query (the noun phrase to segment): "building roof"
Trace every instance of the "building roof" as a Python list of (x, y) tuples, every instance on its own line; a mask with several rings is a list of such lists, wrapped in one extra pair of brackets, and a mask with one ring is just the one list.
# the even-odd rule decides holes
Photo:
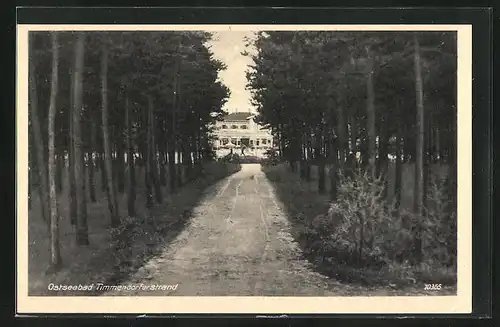
[(223, 120), (226, 121), (246, 121), (252, 117), (253, 115), (252, 113), (244, 112), (233, 112), (235, 113), (231, 113), (223, 117)]

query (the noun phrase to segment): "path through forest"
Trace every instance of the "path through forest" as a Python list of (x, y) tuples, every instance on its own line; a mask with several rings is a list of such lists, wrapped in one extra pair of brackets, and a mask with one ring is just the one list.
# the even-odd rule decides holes
[[(284, 205), (278, 199), (270, 182), (262, 171), (259, 164), (243, 164), (240, 171), (226, 178), (208, 189), (205, 197), (195, 209), (190, 222), (174, 241), (165, 245), (163, 251), (157, 256), (151, 259), (122, 285), (122, 289), (105, 292), (104, 296), (252, 296), (368, 296), (415, 295), (438, 295), (433, 291), (426, 291), (419, 285), (397, 288), (388, 285), (371, 286), (343, 283), (314, 271), (313, 265), (304, 258), (300, 248), (292, 236)], [(445, 288), (439, 295), (451, 295), (457, 291), (453, 288)], [(160, 286), (160, 289), (150, 290), (151, 286)], [(176, 289), (165, 290), (168, 286)]]
[(347, 287), (329, 279), (313, 271), (307, 261), (301, 258), (299, 247), (294, 241), (289, 231), (289, 226), (281, 204), (277, 200), (272, 187), (258, 164), (244, 164), (242, 170), (217, 184), (195, 210), (191, 222), (172, 244), (166, 245), (163, 252), (144, 266), (127, 282), (131, 285), (177, 285), (175, 291), (156, 290), (116, 291), (104, 295), (193, 295), (219, 296), (228, 295), (258, 295), (262, 296), (283, 295), (333, 295), (333, 288), (338, 296)]

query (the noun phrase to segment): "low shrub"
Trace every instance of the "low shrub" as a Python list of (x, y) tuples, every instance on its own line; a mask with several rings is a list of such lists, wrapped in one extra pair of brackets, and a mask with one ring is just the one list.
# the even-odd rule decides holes
[[(450, 210), (450, 202), (446, 194), (445, 184), (435, 177), (430, 180), (424, 215), (419, 217), (409, 212), (399, 211), (395, 205), (384, 198), (384, 178), (374, 179), (365, 172), (358, 171), (350, 177), (340, 176), (338, 192), (336, 201), (331, 203), (327, 215), (315, 217), (311, 223), (313, 229), (317, 230), (316, 235), (323, 239), (323, 244), (329, 244), (320, 251), (325, 252), (335, 261), (353, 266), (381, 270), (397, 279), (409, 280), (429, 278), (441, 274), (438, 278), (451, 282), (454, 278), (453, 268), (456, 264), (456, 210)], [(417, 262), (415, 254), (416, 235), (415, 230), (416, 226), (422, 227), (422, 262)]]
[[(395, 203), (387, 201), (384, 195), (384, 178), (374, 179), (361, 170), (356, 170), (348, 176), (339, 176), (337, 197), (334, 202), (326, 196), (310, 191), (300, 179), (297, 173), (292, 173), (286, 165), (262, 167), (265, 174), (274, 185), (281, 200), (285, 203), (292, 228), (292, 234), (300, 246), (304, 255), (314, 266), (321, 273), (345, 282), (374, 286), (381, 285), (395, 287), (407, 287), (417, 290), (423, 290), (423, 283), (440, 283), (448, 285), (456, 291), (456, 211), (451, 205), (447, 183), (432, 175), (429, 180), (424, 215), (419, 217), (397, 207)], [(415, 227), (418, 222), (422, 228), (422, 262), (415, 261)]]
[(392, 216), (393, 208), (383, 199), (384, 185), (382, 178), (373, 179), (365, 172), (358, 171), (352, 177), (340, 176), (338, 192), (336, 201), (331, 203), (327, 216), (330, 222), (326, 224), (330, 240), (338, 251), (349, 253), (353, 259), (351, 263), (357, 265), (374, 264), (378, 266), (386, 262), (395, 256), (394, 250), (399, 248), (407, 242), (408, 234), (402, 220), (397, 216)]

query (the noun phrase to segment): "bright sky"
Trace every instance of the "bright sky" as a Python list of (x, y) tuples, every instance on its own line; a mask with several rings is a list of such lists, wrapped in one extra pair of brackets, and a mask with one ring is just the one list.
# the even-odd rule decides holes
[(219, 74), (219, 77), (222, 81), (230, 90), (231, 94), (223, 109), (229, 112), (243, 112), (254, 111), (253, 107), (250, 102), (251, 93), (245, 88), (247, 82), (246, 77), (247, 66), (252, 63), (251, 59), (240, 54), (246, 50), (244, 37), (253, 37), (253, 32), (227, 31), (221, 31), (219, 32), (214, 32), (214, 36), (210, 44), (215, 57), (223, 62), (227, 65), (227, 69)]

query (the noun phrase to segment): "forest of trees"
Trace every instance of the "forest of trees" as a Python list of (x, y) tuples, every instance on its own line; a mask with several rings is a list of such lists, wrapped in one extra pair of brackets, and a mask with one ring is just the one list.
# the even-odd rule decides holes
[[(352, 215), (350, 223), (325, 234), (336, 241), (345, 237), (354, 247), (360, 258), (366, 253), (396, 252), (406, 246), (402, 231), (411, 234), (412, 259), (419, 262), (431, 256), (442, 264), (456, 264), (456, 132), (457, 63), (456, 32), (337, 32), (311, 31), (277, 32), (258, 32), (250, 42), (256, 51), (249, 54), (254, 62), (247, 73), (248, 85), (258, 112), (257, 122), (271, 129), (276, 138), (281, 159), (305, 181), (311, 181), (311, 166), (318, 167), (318, 192), (325, 194), (329, 190), (332, 207), (345, 216)], [(165, 200), (164, 185), (173, 192), (202, 174), (202, 164), (213, 159), (211, 124), (225, 113), (222, 109), (230, 90), (217, 79), (225, 64), (214, 58), (208, 45), (212, 35), (205, 32), (31, 32), (29, 40), (29, 201), (35, 196), (39, 198), (41, 216), (50, 232), (51, 269), (58, 270), (62, 264), (59, 236), (59, 219), (68, 219), (75, 230), (75, 244), (88, 246), (88, 201), (97, 202), (101, 193), (107, 202), (109, 227), (119, 229), (126, 217), (136, 217), (137, 178), (144, 179), (146, 206), (151, 208)], [(414, 166), (410, 227), (396, 218), (408, 214), (400, 208), (404, 180), (403, 165)], [(441, 186), (435, 186), (432, 165), (446, 165), (448, 173)], [(391, 164), (394, 168), (394, 203), (383, 202), (387, 196), (388, 171)], [(69, 202), (69, 217), (61, 217), (60, 200)], [(120, 212), (118, 201), (120, 194), (127, 197), (127, 212)], [(446, 208), (432, 209), (438, 202), (445, 204)], [(63, 182), (63, 171), (68, 171), (68, 183)], [(96, 192), (97, 179), (102, 187), (101, 192)], [(401, 238), (391, 240), (392, 233)]]
[[(211, 124), (223, 114), (222, 107), (229, 95), (229, 89), (218, 80), (218, 73), (225, 68), (223, 63), (214, 58), (207, 44), (212, 35), (204, 32), (31, 32), (29, 38), (29, 162), (30, 184), (30, 201), (33, 196), (40, 196), (41, 214), (49, 229), (51, 237), (51, 267), (56, 270), (61, 266), (58, 219), (69, 219), (76, 230), (76, 243), (82, 246), (89, 245), (87, 218), (88, 200), (96, 202), (96, 179), (100, 177), (109, 208), (109, 226), (117, 228), (124, 216), (135, 217), (137, 167), (143, 168), (146, 188), (147, 207), (163, 202), (162, 186), (166, 186), (168, 170), (171, 191), (178, 189), (183, 181), (180, 177), (179, 164), (185, 168), (185, 183), (202, 174), (202, 164), (213, 159), (213, 152), (210, 147)], [(68, 198), (70, 205), (70, 217), (60, 217), (58, 198), (65, 186), (62, 175), (65, 168), (69, 171)], [(120, 212), (117, 202), (117, 193), (127, 194), (127, 213)]]
[[(311, 165), (319, 166), (318, 192), (326, 193), (325, 183), (330, 183), (332, 203), (337, 199), (341, 177), (362, 170), (374, 180), (386, 174), (390, 161), (395, 164), (395, 207), (398, 212), (402, 185), (402, 165), (409, 163), (415, 166), (412, 213), (418, 217), (425, 217), (426, 201), (429, 197), (430, 165), (441, 164), (449, 167), (446, 183), (448, 191), (443, 195), (451, 200), (450, 212), (456, 209), (456, 97), (457, 77), (456, 32), (344, 32), (308, 31), (286, 32), (259, 32), (255, 40), (250, 40), (257, 52), (251, 54), (253, 64), (247, 75), (254, 102), (258, 109), (258, 121), (272, 129), (277, 136), (280, 154), (290, 165), (292, 171), (297, 171), (305, 181), (311, 178)], [(422, 251), (419, 229), (422, 225), (422, 219), (417, 219), (414, 231), (414, 256), (421, 261)], [(328, 178), (325, 169), (326, 165), (334, 167), (335, 173)]]

